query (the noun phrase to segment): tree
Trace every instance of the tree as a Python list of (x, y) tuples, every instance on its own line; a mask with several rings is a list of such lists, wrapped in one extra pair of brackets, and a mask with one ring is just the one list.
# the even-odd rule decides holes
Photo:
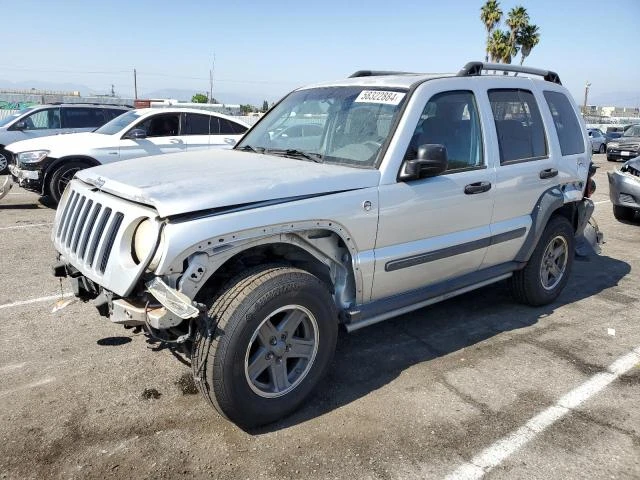
[[(523, 28), (529, 24), (529, 15), (525, 8), (521, 6), (517, 6), (510, 10), (507, 17), (506, 24), (509, 28), (510, 31), (509, 36), (509, 43), (511, 47), (510, 52), (512, 53), (510, 57), (516, 56), (518, 49), (517, 41)], [(510, 59), (509, 62), (504, 63), (510, 63)]]
[(489, 58), (491, 55), (489, 47), (493, 31), (501, 20), (503, 12), (502, 11), (497, 0), (488, 0), (481, 9), (480, 19), (484, 24), (487, 31), (487, 37), (485, 61), (488, 62)]
[(209, 100), (207, 95), (199, 93), (195, 93), (197, 94), (194, 94), (191, 101), (194, 103), (208, 103)]
[(244, 105), (240, 105), (240, 111), (243, 115), (247, 115), (250, 113), (254, 111), (254, 107), (252, 105), (248, 104)]
[(265, 100), (263, 101), (262, 110), (260, 111), (265, 112), (269, 109), (269, 105), (267, 100)]
[(521, 29), (518, 35), (517, 42), (521, 47), (521, 54), (520, 65), (522, 65), (526, 57), (530, 55), (531, 50), (539, 43), (540, 39), (539, 27), (537, 25), (529, 24)]
[(505, 51), (509, 51), (508, 40), (509, 42), (509, 35), (505, 31), (498, 29), (499, 30), (494, 30), (487, 44), (487, 51), (490, 58), (492, 62), (497, 63), (502, 62), (505, 55)]

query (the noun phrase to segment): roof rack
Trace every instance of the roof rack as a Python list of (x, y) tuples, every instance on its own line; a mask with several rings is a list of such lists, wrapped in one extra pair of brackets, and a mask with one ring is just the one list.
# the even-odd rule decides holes
[(457, 74), (457, 76), (479, 76), (483, 70), (492, 70), (499, 71), (523, 73), (542, 76), (547, 81), (561, 85), (561, 82), (558, 74), (552, 71), (545, 70), (534, 68), (505, 64), (501, 64), (477, 62), (468, 62)]
[(359, 70), (348, 77), (351, 78), (364, 77), (373, 76), (377, 76), (398, 75), (403, 75), (412, 74), (412, 72), (394, 71), (387, 71), (365, 70)]

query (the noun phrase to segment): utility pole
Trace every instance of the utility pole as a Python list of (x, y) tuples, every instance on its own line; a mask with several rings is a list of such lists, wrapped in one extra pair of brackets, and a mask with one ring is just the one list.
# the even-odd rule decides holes
[(591, 84), (587, 81), (585, 85), (584, 103), (583, 106), (583, 116), (586, 116), (587, 114), (587, 104), (589, 88), (590, 88)]
[(210, 82), (209, 99), (209, 103), (211, 104), (215, 103), (213, 101), (213, 74), (215, 66), (215, 55), (214, 53), (213, 58), (212, 65), (210, 71)]
[(112, 84), (111, 87), (111, 97), (115, 97), (115, 93), (114, 84)]
[(138, 100), (137, 87), (137, 73), (135, 68), (133, 69), (134, 79), (134, 99)]

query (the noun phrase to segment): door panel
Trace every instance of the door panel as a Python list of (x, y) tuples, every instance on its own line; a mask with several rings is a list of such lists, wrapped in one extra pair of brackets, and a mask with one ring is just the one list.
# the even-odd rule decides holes
[(558, 183), (557, 163), (554, 156), (550, 155), (548, 138), (546, 134), (548, 127), (544, 121), (538, 104), (532, 92), (524, 89), (496, 89), (487, 91), (494, 119), (494, 131), (499, 148), (500, 161), (497, 166), (495, 195), (496, 199), (491, 228), (492, 237), (506, 238), (510, 240), (492, 244), (488, 249), (483, 268), (513, 260), (523, 243), (530, 227), (532, 210), (543, 193)]
[(375, 300), (435, 283), (477, 270), (482, 262), (491, 236), (490, 225), (494, 200), (494, 170), (486, 168), (486, 156), (482, 137), (483, 125), (478, 113), (474, 94), (471, 90), (445, 91), (426, 89), (423, 93), (425, 106), (405, 155), (405, 160), (415, 159), (422, 144), (442, 144), (447, 150), (449, 166), (445, 173), (435, 177), (397, 182), (379, 187), (379, 226), (375, 254), (375, 278), (371, 299)]
[(181, 130), (180, 120), (181, 114), (177, 113), (159, 113), (145, 118), (130, 129), (140, 129), (146, 131), (147, 137), (142, 139), (128, 139), (124, 138), (119, 140), (118, 151), (119, 155), (114, 160), (124, 160), (139, 157), (181, 152), (186, 150), (186, 143), (183, 136), (180, 134)]

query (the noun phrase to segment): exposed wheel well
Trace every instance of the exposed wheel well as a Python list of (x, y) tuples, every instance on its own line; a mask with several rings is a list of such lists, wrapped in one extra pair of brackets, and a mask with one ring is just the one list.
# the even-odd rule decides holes
[(271, 243), (253, 247), (243, 251), (230, 258), (218, 268), (196, 295), (196, 301), (208, 304), (214, 299), (218, 290), (229, 280), (242, 271), (258, 265), (272, 263), (280, 263), (290, 265), (309, 272), (317, 277), (326, 284), (330, 292), (334, 294), (334, 287), (329, 266), (323, 263), (301, 247), (287, 243)]
[(557, 215), (562, 216), (568, 219), (572, 226), (573, 226), (574, 232), (577, 230), (578, 224), (578, 218), (576, 204), (573, 202), (565, 204), (554, 212), (551, 216)]

